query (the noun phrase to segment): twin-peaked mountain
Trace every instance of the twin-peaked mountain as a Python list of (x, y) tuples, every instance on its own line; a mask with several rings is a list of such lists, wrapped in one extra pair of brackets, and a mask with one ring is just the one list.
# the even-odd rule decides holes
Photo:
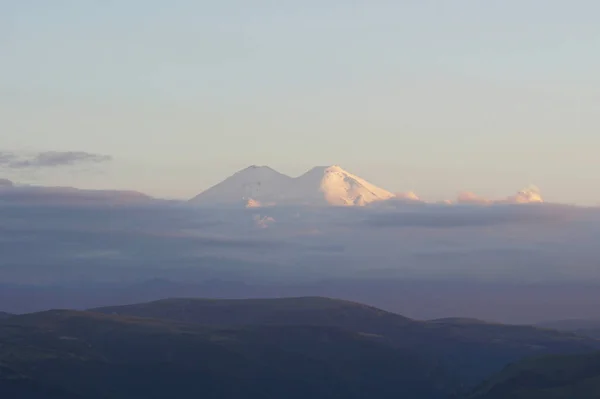
[(210, 205), (228, 205), (243, 204), (247, 206), (274, 205), (323, 205), (346, 206), (362, 206), (373, 202), (391, 199), (395, 196), (390, 192), (374, 185), (359, 177), (348, 172), (336, 165), (328, 167), (316, 167), (298, 177), (294, 178), (282, 174), (267, 166), (252, 166), (240, 171), (192, 199), (191, 203)]

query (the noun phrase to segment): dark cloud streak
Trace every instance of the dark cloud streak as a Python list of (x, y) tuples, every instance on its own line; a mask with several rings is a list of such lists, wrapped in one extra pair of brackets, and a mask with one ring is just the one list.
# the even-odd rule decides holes
[(72, 166), (83, 164), (97, 164), (107, 162), (112, 160), (112, 156), (91, 153), (80, 151), (68, 151), (64, 152), (58, 151), (47, 151), (27, 156), (19, 154), (15, 152), (0, 151), (0, 167), (10, 169), (36, 169)]

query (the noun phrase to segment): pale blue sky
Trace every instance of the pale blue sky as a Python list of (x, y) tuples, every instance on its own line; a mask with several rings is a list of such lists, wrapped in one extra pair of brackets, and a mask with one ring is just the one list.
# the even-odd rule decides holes
[(0, 0), (0, 151), (83, 151), (114, 156), (113, 163), (90, 170), (58, 169), (23, 172), (0, 171), (0, 176), (25, 182), (99, 188), (131, 188), (166, 197), (190, 197), (248, 164), (266, 164), (294, 176), (315, 165), (337, 164), (392, 191), (414, 190), (428, 199), (454, 198), (457, 191), (468, 190), (492, 197), (506, 196), (531, 183), (539, 185), (548, 200), (600, 204), (600, 2), (593, 0), (437, 0), (301, 1), (233, 0)]

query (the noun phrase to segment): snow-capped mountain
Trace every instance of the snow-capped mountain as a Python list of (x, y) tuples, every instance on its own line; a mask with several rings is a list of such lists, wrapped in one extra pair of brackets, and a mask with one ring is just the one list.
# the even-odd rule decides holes
[(344, 206), (363, 206), (373, 202), (390, 199), (395, 196), (390, 192), (378, 187), (357, 176), (346, 171), (337, 165), (327, 167), (316, 167), (294, 180), (293, 191), (294, 200), (310, 204)]
[(207, 205), (232, 205), (255, 206), (259, 204), (263, 206), (276, 205), (322, 205), (345, 206), (362, 206), (377, 201), (385, 200), (395, 197), (392, 193), (376, 186), (357, 176), (346, 171), (339, 166), (335, 165), (326, 167), (316, 167), (296, 178), (289, 177), (265, 166), (252, 166), (238, 172), (222, 182), (214, 186), (192, 199), (191, 203)]

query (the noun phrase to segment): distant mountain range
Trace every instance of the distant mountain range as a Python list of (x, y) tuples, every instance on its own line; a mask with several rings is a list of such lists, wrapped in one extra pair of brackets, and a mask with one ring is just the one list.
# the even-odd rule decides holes
[[(298, 177), (294, 178), (281, 173), (267, 166), (259, 166), (253, 165), (236, 173), (228, 178), (203, 192), (190, 200), (192, 204), (211, 206), (237, 206), (254, 207), (282, 205), (309, 206), (363, 206), (380, 203), (392, 206), (409, 203), (415, 204), (423, 202), (415, 193), (411, 192), (395, 194), (385, 189), (378, 187), (364, 179), (343, 169), (339, 165), (315, 167)], [(455, 201), (445, 201), (446, 205), (453, 203), (474, 205), (539, 203), (543, 201), (538, 189), (532, 186), (510, 197), (500, 200), (489, 200), (471, 193), (461, 193)]]

